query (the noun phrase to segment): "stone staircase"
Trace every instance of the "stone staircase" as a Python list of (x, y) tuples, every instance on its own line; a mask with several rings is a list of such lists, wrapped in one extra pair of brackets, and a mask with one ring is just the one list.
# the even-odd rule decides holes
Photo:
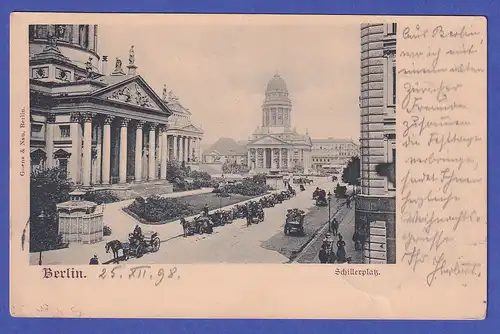
[(173, 185), (165, 181), (160, 181), (155, 181), (139, 183), (132, 183), (120, 185), (116, 184), (110, 186), (104, 187), (94, 188), (95, 191), (104, 190), (111, 191), (122, 200), (133, 199), (137, 197), (146, 197), (154, 195), (162, 195), (174, 192), (173, 191)]

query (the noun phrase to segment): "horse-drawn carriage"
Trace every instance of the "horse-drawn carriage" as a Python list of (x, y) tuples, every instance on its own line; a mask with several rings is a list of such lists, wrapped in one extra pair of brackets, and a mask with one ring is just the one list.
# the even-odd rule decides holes
[(317, 201), (316, 202), (316, 206), (327, 206), (328, 204), (326, 197), (326, 191), (322, 189), (318, 188), (313, 192), (313, 200)]
[(270, 196), (265, 196), (259, 200), (260, 205), (264, 208), (268, 208), (276, 206), (275, 205), (274, 197)]
[(240, 219), (245, 218), (246, 214), (246, 210), (245, 205), (235, 205), (233, 208), (233, 219)]
[(305, 213), (303, 210), (295, 209), (289, 209), (287, 213), (284, 229), (284, 235), (288, 235), (292, 232), (297, 232), (303, 235), (304, 233), (304, 225), (303, 227), (304, 221)]
[(232, 223), (233, 221), (233, 213), (228, 211), (219, 210), (208, 216), (214, 227), (221, 226)]
[(152, 231), (147, 231), (142, 234), (143, 235), (138, 237), (131, 233), (129, 235), (129, 246), (128, 253), (124, 247), (125, 258), (128, 259), (128, 256), (140, 257), (144, 254), (150, 252), (157, 252), (160, 247), (160, 242), (159, 233)]
[(209, 217), (201, 215), (196, 217), (192, 220), (193, 221), (188, 222), (188, 226), (187, 231), (188, 235), (194, 235), (195, 233), (200, 234), (208, 233), (209, 234), (213, 232), (213, 227), (212, 222), (211, 222)]
[(113, 240), (106, 243), (105, 248), (106, 253), (113, 252), (113, 261), (117, 263), (120, 257), (118, 253), (121, 249), (123, 253), (122, 259), (127, 260), (131, 256), (138, 258), (144, 254), (150, 252), (157, 252), (160, 248), (160, 238), (158, 233), (153, 231), (147, 231), (138, 235), (134, 233), (129, 233), (129, 240), (126, 242), (122, 242), (118, 240)]
[(263, 208), (259, 206), (254, 206), (250, 208), (249, 209), (249, 216), (247, 222), (247, 223), (252, 224), (257, 224), (264, 221), (264, 218), (265, 216)]

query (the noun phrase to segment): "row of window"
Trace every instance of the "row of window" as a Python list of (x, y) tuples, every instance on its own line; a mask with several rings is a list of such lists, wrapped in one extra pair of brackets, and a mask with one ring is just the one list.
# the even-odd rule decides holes
[[(319, 146), (319, 149), (322, 150), (334, 150), (332, 149), (339, 150), (355, 150), (357, 146), (353, 145), (344, 145), (340, 144), (342, 145), (335, 145)], [(318, 149), (317, 145), (312, 148), (314, 149)]]
[(315, 162), (327, 162), (338, 161), (338, 157), (337, 159), (333, 158), (313, 158), (312, 161)]
[[(70, 129), (70, 125), (59, 125), (59, 137), (62, 138), (70, 138), (71, 134)], [(40, 137), (43, 126), (42, 124), (31, 124), (31, 136), (34, 137)]]

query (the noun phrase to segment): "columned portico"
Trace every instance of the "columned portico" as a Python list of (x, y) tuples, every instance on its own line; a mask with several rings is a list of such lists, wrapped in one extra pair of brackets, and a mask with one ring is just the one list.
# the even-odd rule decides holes
[[(79, 187), (109, 189), (127, 192), (132, 186), (127, 182), (142, 182), (161, 179), (167, 184), (167, 165), (170, 143), (167, 139), (166, 127), (173, 113), (166, 100), (161, 98), (137, 72), (134, 48), (130, 47), (127, 67), (117, 57), (111, 73), (105, 70), (107, 57), (99, 54), (97, 48), (97, 27), (85, 25), (34, 25), (29, 28), (30, 58), (29, 64), (30, 94), (30, 123), (33, 134), (30, 139), (30, 157), (36, 165), (45, 168), (60, 167), (62, 175)], [(41, 164), (42, 155), (45, 162)]]

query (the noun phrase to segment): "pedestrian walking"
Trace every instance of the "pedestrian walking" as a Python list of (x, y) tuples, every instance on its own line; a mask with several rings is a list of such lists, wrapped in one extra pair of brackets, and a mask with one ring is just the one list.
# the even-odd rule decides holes
[(95, 255), (90, 259), (89, 264), (90, 265), (99, 265), (99, 261), (97, 255)]
[(180, 223), (183, 229), (183, 237), (185, 237), (185, 239), (188, 235), (188, 223), (184, 217), (182, 217), (180, 221)]
[(339, 224), (337, 220), (335, 219), (337, 218), (333, 218), (332, 222), (331, 223), (331, 229), (334, 236), (337, 236), (339, 227)]

